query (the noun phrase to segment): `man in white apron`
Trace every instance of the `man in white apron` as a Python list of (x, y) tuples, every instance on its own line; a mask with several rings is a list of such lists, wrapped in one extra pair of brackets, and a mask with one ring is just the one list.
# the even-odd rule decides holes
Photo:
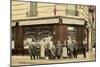
[(45, 56), (45, 47), (46, 43), (45, 39), (43, 39), (40, 41), (41, 47), (41, 58), (44, 58)]

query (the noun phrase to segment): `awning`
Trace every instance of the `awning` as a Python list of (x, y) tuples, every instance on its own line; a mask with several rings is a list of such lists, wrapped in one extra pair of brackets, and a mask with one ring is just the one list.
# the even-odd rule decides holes
[(20, 21), (19, 24), (20, 26), (29, 25), (34, 25), (47, 24), (52, 24), (60, 22), (59, 21), (59, 19), (40, 19), (38, 20), (34, 20), (24, 21)]
[(63, 19), (63, 24), (67, 24), (80, 25), (84, 25), (85, 21), (85, 20), (74, 19), (64, 18)]
[(17, 20), (14, 22), (12, 22), (11, 26), (15, 26), (16, 25), (16, 21), (20, 22), (19, 23), (19, 26), (34, 25), (38, 25), (45, 24), (52, 24), (59, 23), (59, 19), (62, 19), (62, 23), (65, 24), (79, 25), (84, 25), (85, 21), (86, 20), (82, 18), (68, 17), (59, 16), (55, 17), (51, 17), (37, 18), (33, 19), (21, 20)]

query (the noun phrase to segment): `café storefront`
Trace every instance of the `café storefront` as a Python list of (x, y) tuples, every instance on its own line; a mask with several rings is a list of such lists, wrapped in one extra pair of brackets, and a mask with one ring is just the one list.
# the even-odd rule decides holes
[(17, 20), (13, 20), (11, 24), (11, 28), (12, 34), (11, 32), (12, 38), (12, 55), (24, 55), (29, 54), (28, 51), (28, 46), (25, 46), (24, 44), (26, 39), (36, 38), (34, 39), (38, 40), (42, 40), (40, 39), (51, 36), (54, 39), (52, 39), (55, 45), (58, 42), (56, 41), (60, 41), (62, 44), (66, 39), (66, 41), (68, 40), (68, 36), (71, 36), (73, 40), (76, 40), (77, 42), (78, 47), (81, 47), (83, 39), (84, 40), (86, 40), (87, 42), (87, 48), (88, 50), (88, 31), (87, 27), (86, 29), (84, 25), (86, 21), (84, 19), (80, 18), (66, 17), (61, 16), (58, 16), (54, 17), (49, 17), (39, 18), (31, 19)]

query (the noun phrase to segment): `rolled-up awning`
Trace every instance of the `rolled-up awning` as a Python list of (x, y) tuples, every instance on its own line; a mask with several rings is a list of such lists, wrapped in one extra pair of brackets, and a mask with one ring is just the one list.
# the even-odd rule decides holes
[(70, 17), (56, 16), (58, 17), (50, 17), (38, 18), (32, 19), (22, 20), (16, 20), (14, 23), (13, 21), (11, 24), (11, 26), (15, 26), (16, 24), (16, 21), (17, 21), (18, 21), (20, 27), (21, 26), (31, 25), (35, 25), (48, 24), (52, 24), (59, 23), (59, 19), (62, 19), (62, 23), (65, 24), (78, 25), (84, 25), (85, 21), (86, 20), (82, 18)]
[(67, 24), (80, 25), (84, 25), (85, 21), (85, 20), (74, 19), (64, 18), (63, 19), (63, 24)]
[(59, 21), (59, 19), (40, 19), (38, 20), (34, 20), (24, 21), (20, 21), (19, 24), (20, 26), (29, 25), (34, 25), (47, 24), (52, 24), (60, 22)]

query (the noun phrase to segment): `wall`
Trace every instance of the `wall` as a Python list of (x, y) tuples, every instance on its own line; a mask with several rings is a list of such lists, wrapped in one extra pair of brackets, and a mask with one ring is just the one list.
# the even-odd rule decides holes
[(12, 15), (12, 20), (23, 19), (35, 18), (38, 17), (36, 18), (41, 17), (45, 17), (54, 16), (54, 9), (57, 9), (55, 10), (56, 12), (56, 16), (69, 16), (76, 17), (80, 17), (84, 18), (88, 20), (88, 7), (86, 6), (80, 5), (82, 6), (78, 5), (77, 8), (77, 10), (79, 14), (77, 15), (79, 16), (68, 15), (66, 14), (66, 10), (68, 7), (69, 6), (71, 11), (72, 10), (73, 10), (74, 5), (72, 8), (72, 5), (64, 4), (56, 4), (56, 7), (55, 4), (51, 3), (37, 3), (37, 6), (38, 16), (28, 17), (26, 15), (27, 11), (28, 13), (30, 9), (30, 2), (25, 2), (21, 1), (23, 2), (19, 1), (12, 1), (12, 13), (11, 11)]

